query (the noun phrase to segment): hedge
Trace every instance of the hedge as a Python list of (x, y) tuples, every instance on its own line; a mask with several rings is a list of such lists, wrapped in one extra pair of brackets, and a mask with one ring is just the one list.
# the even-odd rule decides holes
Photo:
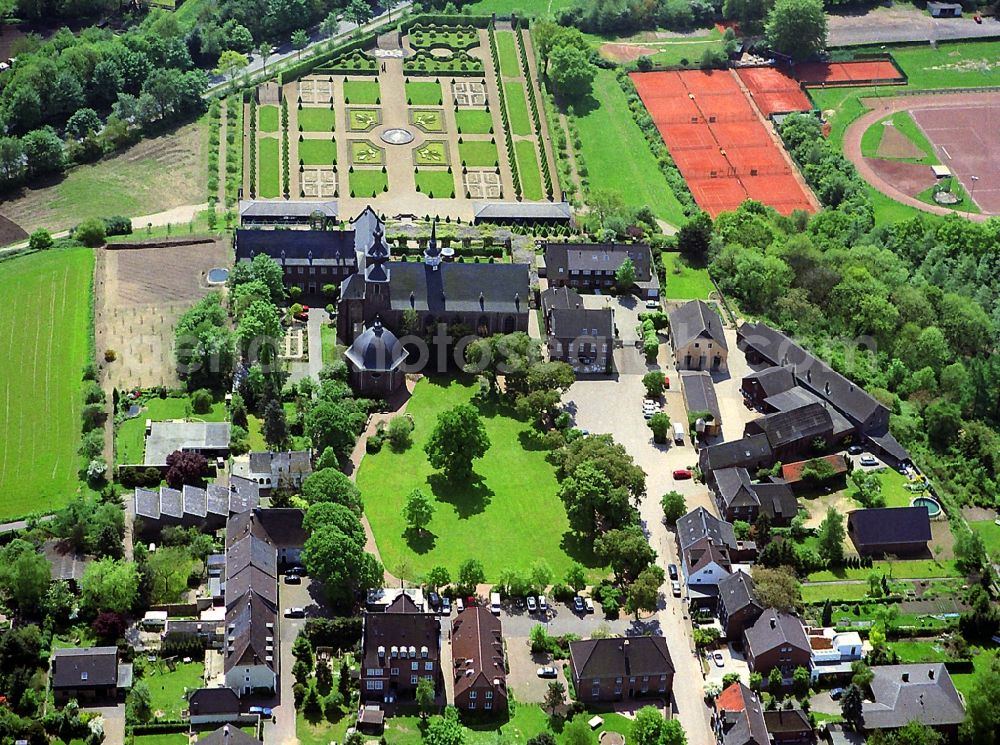
[(283, 70), (279, 76), (279, 86), (301, 78), (323, 64), (355, 50), (363, 50), (377, 41), (380, 32), (370, 32), (328, 50), (296, 63)]
[(552, 180), (542, 134), (541, 119), (535, 91), (535, 86), (532, 80), (521, 24), (517, 24), (515, 35), (520, 54), (520, 59), (528, 95), (528, 100), (533, 122), (534, 129), (537, 140), (537, 146), (541, 170), (548, 199), (552, 201), (554, 193)]
[(429, 52), (422, 50), (404, 62), (404, 73), (417, 76), (424, 75), (435, 75), (441, 73), (445, 73), (451, 76), (481, 76), (484, 70), (484, 66), (482, 61), (464, 52), (459, 52), (448, 58), (438, 58)]
[(506, 146), (516, 198), (520, 201), (522, 190), (510, 127), (502, 76), (500, 70), (499, 57), (494, 28), (491, 24), (489, 31), (490, 50), (498, 86), (498, 95), (500, 103), (501, 116), (504, 132)]

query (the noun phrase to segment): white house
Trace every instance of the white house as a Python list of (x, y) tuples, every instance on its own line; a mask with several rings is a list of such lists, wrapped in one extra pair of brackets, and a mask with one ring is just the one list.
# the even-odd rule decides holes
[(832, 627), (807, 630), (807, 637), (810, 645), (812, 666), (811, 677), (814, 682), (825, 676), (850, 674), (852, 662), (863, 659), (865, 651), (863, 642), (858, 632), (836, 632)]

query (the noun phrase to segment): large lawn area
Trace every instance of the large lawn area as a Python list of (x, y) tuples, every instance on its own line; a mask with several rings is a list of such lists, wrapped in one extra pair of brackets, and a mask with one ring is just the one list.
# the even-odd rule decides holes
[(187, 734), (184, 732), (177, 732), (175, 733), (151, 734), (138, 734), (134, 736), (134, 745), (188, 745), (189, 741)]
[(410, 105), (421, 106), (437, 106), (442, 104), (442, 89), (440, 83), (431, 81), (410, 81), (405, 84), (406, 96)]
[[(581, 151), (582, 158), (588, 169), (591, 190), (605, 189), (620, 194), (628, 206), (636, 208), (648, 205), (660, 219), (677, 226), (686, 222), (682, 207), (666, 182), (649, 148), (642, 132), (630, 114), (625, 97), (612, 71), (600, 69), (594, 81), (590, 99), (577, 107), (577, 124), (582, 142)], [(643, 188), (637, 189), (635, 184), (642, 184)], [(669, 295), (670, 276), (667, 281)]]
[(370, 80), (349, 80), (343, 84), (344, 90), (345, 104), (353, 105), (362, 104), (377, 104), (380, 100), (380, 91), (378, 79)]
[(828, 584), (824, 583), (814, 584), (804, 584), (801, 589), (803, 602), (808, 604), (823, 602), (828, 599), (835, 602), (862, 600), (866, 597), (869, 588), (868, 584), (863, 582), (854, 584)]
[(483, 110), (465, 109), (454, 112), (459, 134), (487, 134), (491, 131), (493, 124), (492, 116), (491, 112)]
[(332, 109), (319, 107), (304, 107), (297, 111), (297, 120), (301, 131), (326, 132), (334, 131), (335, 126), (335, 113)]
[(933, 165), (939, 162), (929, 141), (908, 112), (900, 111), (873, 124), (862, 136), (862, 154), (866, 157), (879, 157), (878, 149), (887, 127), (893, 127), (924, 153), (923, 157), (917, 158), (903, 158), (897, 159), (906, 162), (928, 165)]
[(381, 172), (381, 170), (362, 170), (356, 169), (354, 172), (349, 174), (349, 182), (352, 196), (363, 197), (374, 197), (383, 192), (388, 183), (387, 174)]
[(160, 666), (154, 671), (148, 671), (143, 678), (149, 686), (151, 697), (151, 707), (156, 718), (179, 720), (181, 712), (187, 708), (185, 691), (203, 686), (204, 664), (199, 662), (178, 663), (173, 671), (168, 670), (165, 663), (156, 663)]
[(77, 472), (81, 462), (77, 454), (81, 428), (81, 375), (90, 351), (90, 318), (93, 253), (90, 249), (72, 249), (41, 253), (0, 262), (0, 307), (4, 308), (0, 318), (0, 400), (0, 517), (13, 517), (32, 512), (59, 509), (75, 494), (78, 483)]
[(280, 124), (279, 109), (277, 105), (264, 105), (259, 107), (257, 114), (258, 116), (258, 128), (261, 132), (270, 133), (274, 133), (278, 132)]
[(433, 198), (451, 198), (455, 195), (454, 175), (444, 170), (433, 170), (423, 169), (414, 174), (416, 184), (421, 192)]
[(466, 166), (487, 167), (495, 167), (498, 163), (498, 154), (497, 147), (494, 143), (483, 140), (476, 141), (464, 141), (459, 144), (459, 151), (461, 164)]
[(1000, 526), (996, 525), (992, 520), (969, 522), (969, 526), (982, 537), (988, 552), (995, 559), (1000, 556)]
[(497, 31), (495, 34), (501, 74), (505, 77), (517, 77), (521, 75), (520, 61), (516, 46), (514, 35), (513, 31)]
[(498, 17), (507, 18), (514, 12), (521, 14), (527, 12), (530, 16), (545, 17), (571, 6), (576, 0), (539, 0), (533, 3), (526, 3), (522, 0), (475, 0), (474, 2), (462, 6), (463, 11), (475, 15), (488, 15), (495, 12)]
[(966, 698), (972, 689), (976, 676), (981, 672), (988, 668), (992, 659), (996, 656), (997, 652), (995, 648), (990, 650), (980, 649), (973, 650), (979, 654), (974, 654), (973, 659), (974, 673), (956, 673), (952, 674), (952, 679), (955, 686)]
[[(454, 577), (462, 561), (473, 556), (482, 561), (488, 580), (495, 580), (504, 568), (527, 569), (537, 558), (546, 560), (557, 578), (562, 577), (574, 558), (593, 568), (591, 580), (603, 576), (591, 552), (570, 533), (565, 510), (557, 494), (557, 484), (553, 467), (545, 460), (546, 452), (533, 448), (534, 433), (530, 425), (511, 416), (491, 402), (480, 405), (472, 400), (479, 387), (469, 382), (426, 377), (418, 383), (406, 411), (416, 420), (412, 446), (404, 453), (394, 453), (387, 445), (380, 453), (365, 455), (357, 479), (382, 558), (391, 572), (406, 566), (405, 577), (415, 579), (437, 564), (445, 565)], [(474, 463), (475, 480), (473, 484), (451, 485), (431, 467), (423, 449), (440, 413), (464, 402), (479, 406), (491, 444), (484, 458)], [(426, 538), (408, 540), (402, 509), (408, 493), (418, 488), (434, 498), (436, 509)]]
[(661, 256), (666, 272), (666, 284), (664, 292), (666, 298), (679, 300), (700, 299), (707, 299), (714, 288), (706, 268), (691, 268), (679, 253), (671, 253), (663, 252)]
[[(932, 47), (926, 44), (891, 48), (891, 53), (908, 77), (909, 88), (932, 89), (991, 86), (1000, 85), (1000, 68), (995, 63), (1000, 57), (1000, 41), (971, 41), (963, 42), (940, 43)], [(863, 52), (879, 52), (879, 47), (857, 48)]]
[(511, 132), (515, 135), (532, 135), (532, 124), (526, 100), (526, 94), (522, 83), (514, 81), (504, 83), (504, 90)]
[(522, 188), (523, 198), (529, 200), (536, 201), (544, 199), (545, 195), (541, 172), (539, 166), (535, 143), (531, 140), (518, 140), (514, 144), (519, 176)]
[(336, 144), (333, 140), (319, 139), (305, 139), (298, 143), (298, 151), (299, 159), (306, 165), (329, 166), (337, 162), (337, 155)]
[(224, 402), (216, 402), (208, 413), (197, 415), (192, 414), (189, 398), (185, 395), (180, 397), (156, 398), (150, 399), (143, 405), (143, 409), (138, 416), (127, 420), (118, 426), (116, 434), (116, 460), (118, 464), (134, 463), (143, 463), (145, 420), (160, 421), (175, 419), (188, 419), (200, 421), (221, 422), (226, 420), (227, 412)]
[(963, 576), (952, 560), (914, 559), (916, 560), (874, 561), (872, 567), (860, 568), (839, 568), (814, 572), (807, 575), (810, 582), (829, 582), (839, 580), (866, 580), (872, 572), (890, 576), (894, 579), (927, 579)]
[(901, 664), (931, 662), (944, 662), (952, 658), (938, 641), (933, 641), (914, 639), (906, 639), (891, 642), (889, 646), (898, 654)]
[(279, 141), (274, 138), (259, 138), (258, 143), (258, 166), (259, 170), (258, 179), (258, 193), (261, 198), (277, 198), (280, 193), (280, 173), (279, 154), (280, 150)]

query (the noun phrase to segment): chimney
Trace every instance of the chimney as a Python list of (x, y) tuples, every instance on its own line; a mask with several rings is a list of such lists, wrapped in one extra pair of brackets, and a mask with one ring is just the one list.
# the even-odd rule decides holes
[(776, 629), (776, 619), (777, 618), (773, 617), (770, 620), (770, 628), (772, 629)]
[(934, 680), (935, 676), (935, 672), (933, 669), (929, 669), (928, 672), (928, 676), (930, 680)]
[(909, 673), (907, 672), (903, 672), (901, 678), (902, 682), (909, 682)]
[(223, 738), (224, 742), (228, 742), (230, 737), (230, 729), (229, 724), (226, 724), (223, 729)]

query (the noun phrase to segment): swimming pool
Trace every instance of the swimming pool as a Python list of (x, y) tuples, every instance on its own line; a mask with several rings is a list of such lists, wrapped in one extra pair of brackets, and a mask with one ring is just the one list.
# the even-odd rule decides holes
[(941, 505), (933, 498), (926, 496), (920, 496), (913, 499), (910, 506), (917, 506), (924, 507), (927, 511), (930, 518), (934, 518), (940, 515), (942, 511)]
[(214, 268), (209, 270), (207, 277), (209, 284), (223, 284), (227, 281), (229, 270), (224, 268)]

